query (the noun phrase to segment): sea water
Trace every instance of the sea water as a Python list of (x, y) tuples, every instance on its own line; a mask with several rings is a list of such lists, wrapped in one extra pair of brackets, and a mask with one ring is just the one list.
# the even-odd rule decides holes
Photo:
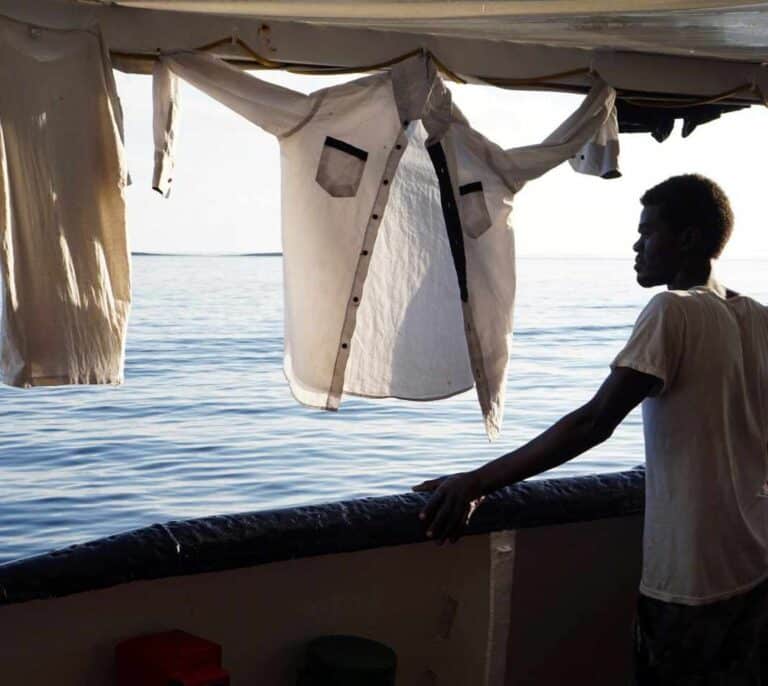
[[(653, 293), (636, 286), (631, 260), (571, 259), (521, 259), (518, 263), (518, 297), (503, 430), (498, 442), (488, 443), (474, 391), (432, 403), (345, 398), (338, 414), (302, 407), (293, 400), (282, 372), (282, 260), (278, 257), (218, 257), (136, 256), (133, 261), (134, 304), (130, 320), (124, 385), (119, 387), (0, 388), (3, 418), (0, 428), (0, 562), (167, 520), (283, 507), (402, 492), (426, 478), (469, 469), (520, 445), (590, 398), (608, 372), (608, 364), (622, 346), (640, 309)], [(635, 410), (607, 443), (545, 475), (549, 477), (624, 470), (644, 461), (639, 413)], [(719, 272), (729, 286), (768, 303), (765, 261), (725, 261)]]

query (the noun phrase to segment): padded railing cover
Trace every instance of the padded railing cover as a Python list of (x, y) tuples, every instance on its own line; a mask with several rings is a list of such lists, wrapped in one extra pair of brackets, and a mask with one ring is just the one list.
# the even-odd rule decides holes
[[(424, 526), (417, 516), (427, 496), (412, 493), (287, 509), (218, 516), (159, 524), (0, 565), (0, 605), (85, 592), (128, 582), (238, 568), (298, 558), (425, 542)], [(645, 473), (642, 467), (623, 472), (523, 482), (490, 495), (474, 516), (467, 534), (481, 534), (499, 530), (535, 527), (640, 514), (643, 510)]]

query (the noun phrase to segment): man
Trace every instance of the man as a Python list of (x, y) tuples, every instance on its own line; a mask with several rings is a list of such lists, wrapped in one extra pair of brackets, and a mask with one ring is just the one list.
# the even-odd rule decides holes
[(712, 261), (718, 257), (731, 234), (733, 218), (727, 197), (715, 183), (696, 174), (670, 178), (643, 194), (635, 263), (638, 283), (645, 288), (664, 285), (669, 289), (654, 296), (640, 315), (627, 344), (611, 364), (611, 372), (592, 399), (527, 444), (475, 470), (422, 483), (413, 490), (433, 493), (421, 515), (429, 535), (438, 541), (456, 540), (479, 500), (488, 493), (564, 463), (609, 438), (618, 424), (642, 401), (646, 459), (646, 499), (642, 574), (635, 631), (636, 680), (641, 684), (760, 684), (758, 638), (768, 598), (768, 310), (754, 300), (723, 288), (712, 276)]

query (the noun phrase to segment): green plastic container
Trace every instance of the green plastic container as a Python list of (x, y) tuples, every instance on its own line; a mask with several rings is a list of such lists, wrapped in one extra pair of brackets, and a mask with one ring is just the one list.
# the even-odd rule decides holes
[(305, 665), (298, 682), (299, 686), (394, 686), (395, 682), (397, 659), (395, 652), (384, 644), (368, 639), (354, 636), (338, 635), (317, 637), (307, 645)]

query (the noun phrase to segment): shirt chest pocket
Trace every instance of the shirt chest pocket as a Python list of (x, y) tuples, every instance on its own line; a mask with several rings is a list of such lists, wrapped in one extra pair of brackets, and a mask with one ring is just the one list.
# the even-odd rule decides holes
[(366, 151), (338, 139), (328, 136), (325, 140), (319, 162), (315, 181), (332, 197), (352, 197), (356, 195), (363, 173), (368, 155)]
[(459, 190), (460, 198), (459, 203), (463, 231), (473, 238), (479, 238), (491, 225), (491, 220), (487, 207), (482, 183), (478, 181), (460, 186)]

